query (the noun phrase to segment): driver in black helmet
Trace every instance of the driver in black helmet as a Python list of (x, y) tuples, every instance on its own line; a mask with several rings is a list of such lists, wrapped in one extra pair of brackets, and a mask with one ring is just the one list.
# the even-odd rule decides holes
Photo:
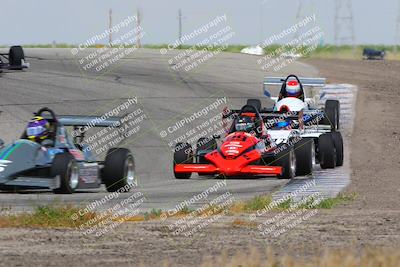
[(255, 124), (252, 118), (247, 116), (242, 116), (237, 119), (235, 126), (236, 131), (241, 131), (250, 133), (254, 131), (255, 131)]
[(256, 149), (261, 150), (259, 151), (263, 152), (266, 150), (266, 145), (270, 143), (269, 142), (268, 135), (264, 134), (262, 125), (257, 126), (257, 124), (254, 118), (246, 116), (242, 116), (237, 119), (235, 126), (236, 131), (241, 131), (249, 133), (256, 136), (256, 137), (260, 138), (258, 143), (256, 145)]

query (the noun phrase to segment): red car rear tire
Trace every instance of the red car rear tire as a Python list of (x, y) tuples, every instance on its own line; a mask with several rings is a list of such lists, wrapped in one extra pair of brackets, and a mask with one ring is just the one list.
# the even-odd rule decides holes
[(178, 164), (189, 164), (193, 163), (193, 151), (191, 145), (187, 143), (177, 143), (175, 147), (174, 157), (173, 164), (174, 171), (174, 175), (176, 179), (188, 179), (190, 178), (192, 173), (191, 172), (183, 173), (176, 173), (175, 170), (175, 165)]

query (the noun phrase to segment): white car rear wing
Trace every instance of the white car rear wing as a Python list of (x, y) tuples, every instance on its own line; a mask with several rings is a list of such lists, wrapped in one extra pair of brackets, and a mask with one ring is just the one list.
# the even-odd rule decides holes
[[(272, 99), (275, 99), (270, 96), (272, 96), (269, 90), (270, 87), (275, 86), (281, 86), (286, 79), (286, 77), (266, 77), (264, 80), (263, 85), (264, 95)], [(326, 79), (324, 78), (311, 78), (299, 77), (299, 80), (303, 87), (307, 86), (310, 87), (324, 87), (326, 83)]]

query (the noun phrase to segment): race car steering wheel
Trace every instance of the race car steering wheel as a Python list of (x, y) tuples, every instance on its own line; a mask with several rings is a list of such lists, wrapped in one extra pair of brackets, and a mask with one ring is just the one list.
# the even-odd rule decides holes
[(254, 113), (258, 116), (257, 117), (261, 118), (261, 116), (257, 108), (252, 105), (244, 105), (241, 109), (239, 113), (238, 112), (238, 116), (242, 115), (244, 113)]
[(56, 116), (53, 110), (50, 109), (46, 107), (44, 107), (40, 109), (35, 113), (36, 116), (40, 116), (43, 114), (41, 113), (47, 112), (51, 115), (51, 119), (55, 122), (57, 122)]
[[(244, 105), (239, 112), (238, 114), (237, 112), (237, 118), (236, 116), (235, 120), (242, 115), (246, 113), (253, 113), (256, 115), (256, 127), (260, 126), (258, 125), (257, 125), (258, 123), (262, 123), (262, 118), (257, 108), (252, 105)], [(232, 125), (231, 129), (230, 129), (229, 133), (231, 133), (235, 131), (235, 121)]]

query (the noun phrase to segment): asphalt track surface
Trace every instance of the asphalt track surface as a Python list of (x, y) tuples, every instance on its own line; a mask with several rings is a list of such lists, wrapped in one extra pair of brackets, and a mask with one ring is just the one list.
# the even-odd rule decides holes
[[(83, 70), (78, 61), (92, 51), (85, 51), (74, 57), (69, 49), (26, 49), (25, 53), (31, 65), (31, 69), (20, 72), (7, 72), (0, 74), (0, 121), (1, 127), (0, 136), (6, 143), (18, 138), (33, 112), (44, 106), (51, 108), (58, 114), (89, 115), (102, 115), (123, 103), (129, 98), (137, 98), (137, 104), (131, 106), (132, 110), (141, 109), (146, 116), (136, 133), (124, 140), (120, 146), (130, 148), (135, 157), (138, 186), (129, 193), (122, 194), (101, 207), (106, 208), (138, 191), (142, 192), (146, 200), (141, 206), (142, 210), (157, 209), (170, 209), (224, 180), (194, 175), (190, 180), (175, 180), (172, 171), (172, 151), (168, 143), (183, 133), (187, 132), (216, 114), (216, 110), (211, 111), (206, 115), (183, 127), (177, 132), (162, 138), (159, 133), (185, 117), (224, 97), (228, 103), (218, 106), (218, 113), (225, 106), (239, 108), (245, 103), (247, 98), (262, 97), (262, 81), (265, 76), (282, 76), (293, 73), (302, 76), (318, 76), (318, 70), (301, 62), (294, 62), (277, 73), (265, 73), (257, 63), (257, 56), (228, 53), (223, 53), (216, 55), (191, 71), (174, 70), (168, 61), (179, 52), (174, 51), (162, 56), (158, 50), (141, 49), (118, 61), (101, 73), (92, 70)], [(56, 195), (49, 191), (44, 190), (13, 193), (0, 192), (0, 206), (16, 211), (30, 210), (33, 206), (55, 203), (69, 203), (83, 206), (97, 200), (104, 198), (108, 193), (103, 188), (80, 192), (70, 195)], [(273, 192), (289, 181), (271, 178), (259, 179), (228, 179), (225, 186), (195, 204), (200, 205), (228, 191), (232, 194), (235, 200), (250, 198), (256, 195)]]

